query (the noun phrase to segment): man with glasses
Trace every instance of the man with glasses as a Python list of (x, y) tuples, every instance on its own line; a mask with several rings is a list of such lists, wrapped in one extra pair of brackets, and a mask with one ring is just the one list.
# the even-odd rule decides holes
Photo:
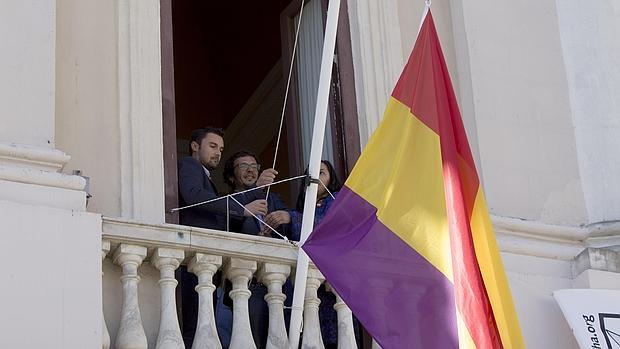
[[(233, 192), (239, 192), (254, 188), (258, 185), (262, 185), (258, 181), (261, 167), (256, 154), (243, 150), (235, 153), (225, 162), (223, 175), (226, 185), (227, 183)], [(257, 219), (252, 216), (236, 222), (231, 222), (231, 231), (253, 235), (272, 236), (271, 230), (262, 229), (261, 223)], [(253, 191), (236, 195), (234, 198), (244, 205), (257, 200), (264, 200), (266, 195), (264, 190), (258, 189)], [(284, 203), (277, 194), (270, 193), (267, 202), (267, 213), (276, 211), (288, 209)], [(231, 201), (231, 209), (240, 207)], [(288, 232), (285, 225), (281, 231), (284, 234)], [(261, 219), (266, 213), (262, 213), (257, 215)], [(261, 230), (265, 231), (262, 234)]]
[[(233, 192), (240, 192), (257, 187), (260, 170), (260, 164), (256, 155), (247, 151), (239, 151), (231, 156), (225, 163), (223, 177)], [(265, 349), (268, 335), (268, 328), (269, 310), (264, 298), (268, 291), (266, 287), (255, 278), (250, 281), (249, 289), (252, 293), (249, 302), (250, 325), (257, 349)], [(272, 236), (270, 230), (262, 229), (261, 223), (254, 217), (246, 217), (242, 220), (231, 221), (230, 231), (252, 235)], [(225, 305), (220, 305), (218, 312), (218, 319), (217, 323), (223, 347), (227, 347), (232, 326), (232, 310)], [(264, 200), (266, 196), (265, 191), (261, 189), (235, 195), (235, 199), (243, 205), (258, 200)], [(267, 212), (288, 209), (283, 202), (275, 193), (269, 193)], [(284, 236), (288, 233), (285, 225), (278, 229)], [(230, 201), (231, 207), (239, 208), (239, 204)], [(261, 219), (267, 213), (257, 215)]]

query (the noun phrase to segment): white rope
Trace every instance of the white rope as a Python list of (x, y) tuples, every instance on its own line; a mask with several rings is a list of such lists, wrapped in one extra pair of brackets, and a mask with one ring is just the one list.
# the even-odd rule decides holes
[(270, 184), (267, 184), (231, 194), (197, 203), (181, 207), (171, 209), (170, 212), (171, 213), (185, 209), (202, 205), (214, 202), (238, 195), (242, 194), (274, 185), (283, 183), (302, 178), (307, 177), (305, 174), (274, 182)]
[(325, 184), (319, 179), (319, 182), (325, 189), (332, 198), (333, 199), (335, 199), (335, 197)]
[[(281, 118), (280, 122), (275, 150), (273, 163), (271, 168), (275, 169), (280, 142), (284, 119), (287, 101), (290, 88), (290, 84), (296, 55), (296, 51), (298, 42), (298, 36), (302, 22), (302, 18), (305, 0), (301, 0), (301, 8), (299, 14), (299, 18), (296, 29), (292, 55), (287, 80), (283, 105), (281, 113)], [(268, 188), (266, 192), (266, 200), (269, 194), (270, 188)]]
[(244, 210), (248, 212), (249, 213), (262, 224), (264, 224), (266, 226), (276, 234), (282, 238), (287, 242), (289, 242), (288, 238), (280, 233), (268, 224), (266, 223), (256, 215), (252, 212), (243, 206), (238, 200), (231, 196), (231, 199), (244, 208)]

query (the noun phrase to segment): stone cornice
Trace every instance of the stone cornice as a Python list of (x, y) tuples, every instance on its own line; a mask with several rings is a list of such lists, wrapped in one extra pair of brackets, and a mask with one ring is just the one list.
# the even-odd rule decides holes
[(15, 182), (40, 185), (80, 191), (84, 189), (86, 183), (84, 178), (78, 176), (62, 174), (63, 173), (50, 172), (25, 168), (11, 167), (0, 165), (0, 180), (5, 180)]
[[(134, 244), (148, 247), (150, 255), (152, 249), (159, 247), (168, 247), (181, 248), (187, 251), (191, 251), (234, 258), (240, 258), (265, 262), (270, 262), (291, 265), (295, 265), (297, 260), (298, 248), (282, 240), (247, 235), (171, 224), (151, 224), (131, 220), (103, 217), (103, 239), (111, 242), (113, 251), (120, 244)], [(186, 253), (186, 261), (192, 258), (194, 253)]]
[(520, 219), (497, 216), (491, 216), (494, 228), (500, 248), (503, 252), (507, 252), (538, 257), (566, 260), (573, 260), (587, 247), (618, 249), (614, 246), (620, 246), (620, 222), (615, 221), (596, 223), (580, 226), (565, 226), (548, 224)]
[(74, 190), (83, 190), (86, 183), (83, 177), (78, 176), (63, 174), (59, 172), (69, 160), (70, 156), (56, 149), (17, 144), (13, 143), (0, 142), (0, 180), (53, 187)]
[(0, 165), (10, 165), (18, 167), (51, 172), (59, 172), (70, 159), (70, 156), (59, 150), (50, 148), (38, 147), (13, 143), (0, 142)]

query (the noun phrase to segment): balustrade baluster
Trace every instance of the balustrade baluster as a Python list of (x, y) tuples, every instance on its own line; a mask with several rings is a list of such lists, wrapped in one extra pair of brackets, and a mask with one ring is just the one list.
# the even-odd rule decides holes
[[(109, 349), (110, 345), (110, 337), (109, 332), (107, 328), (105, 318), (102, 310), (102, 349)], [(101, 258), (103, 263), (103, 261), (110, 250), (110, 241), (104, 240), (103, 239), (102, 244)], [(102, 270), (102, 278), (104, 274)]]
[(156, 349), (185, 349), (177, 316), (176, 297), (175, 290), (178, 283), (173, 274), (184, 258), (184, 251), (179, 249), (161, 248), (157, 248), (154, 252), (151, 261), (152, 265), (160, 271), (160, 279), (159, 281), (161, 298), (160, 319), (159, 331), (157, 339)]
[(256, 349), (251, 330), (249, 316), (249, 300), (251, 293), (248, 288), (248, 284), (257, 268), (257, 262), (236, 258), (231, 258), (226, 267), (226, 277), (233, 283), (233, 288), (230, 292), (230, 296), (233, 301), (233, 327), (229, 349)]
[(192, 349), (221, 349), (222, 347), (218, 335), (215, 320), (213, 301), (213, 293), (216, 288), (213, 283), (213, 277), (222, 263), (222, 256), (209, 255), (197, 252), (190, 262), (188, 270), (198, 276), (198, 284), (196, 287), (199, 297), (199, 302), (197, 326), (196, 333), (192, 347)]
[(259, 273), (259, 280), (266, 285), (269, 293), (265, 296), (265, 300), (268, 304), (269, 310), (269, 321), (268, 336), (266, 349), (284, 349), (288, 348), (288, 337), (286, 331), (286, 327), (284, 319), (284, 301), (286, 298), (281, 289), (290, 273), (290, 266), (271, 263), (264, 263)]
[(338, 327), (338, 349), (346, 349), (357, 348), (357, 344), (355, 338), (352, 313), (350, 309), (341, 298), (328, 283), (326, 288), (336, 296), (336, 302), (333, 308), (337, 311)]
[(324, 279), (323, 275), (318, 270), (311, 266), (308, 271), (306, 284), (304, 308), (303, 319), (303, 338), (302, 349), (324, 349), (324, 346), (321, 335), (319, 316), (319, 309), (320, 299), (318, 298), (317, 291)]
[(122, 296), (121, 317), (118, 331), (115, 343), (117, 349), (147, 349), (147, 340), (142, 323), (139, 307), (138, 298), (138, 285), (140, 278), (137, 273), (138, 268), (146, 256), (147, 252), (146, 248), (138, 245), (122, 244), (116, 250), (114, 256), (114, 263), (120, 265), (122, 269), (121, 284), (122, 282)]

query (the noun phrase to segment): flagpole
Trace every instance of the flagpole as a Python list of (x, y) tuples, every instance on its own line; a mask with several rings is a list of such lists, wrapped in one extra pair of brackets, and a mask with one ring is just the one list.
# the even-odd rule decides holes
[[(309, 174), (312, 179), (318, 179), (320, 171), (321, 158), (323, 147), (326, 121), (328, 109), (328, 102), (333, 63), (340, 4), (340, 0), (329, 0), (324, 41), (323, 47), (318, 89), (309, 164)], [(295, 278), (291, 317), (289, 329), (289, 349), (298, 349), (302, 325), (302, 317), (309, 260), (305, 252), (299, 247)], [(317, 181), (311, 181), (306, 190), (301, 230), (300, 247), (304, 243), (313, 228), (318, 186)]]

